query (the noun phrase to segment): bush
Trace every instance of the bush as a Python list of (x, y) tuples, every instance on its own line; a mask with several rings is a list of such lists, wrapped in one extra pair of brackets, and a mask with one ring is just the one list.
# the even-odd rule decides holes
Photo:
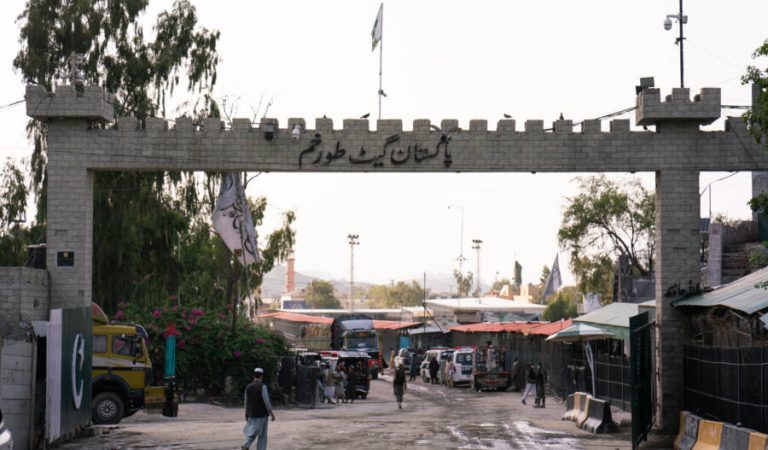
[(165, 372), (165, 350), (166, 336), (176, 335), (176, 375), (179, 385), (186, 389), (204, 388), (211, 393), (222, 393), (226, 376), (232, 376), (240, 392), (252, 379), (253, 369), (260, 366), (264, 369), (267, 382), (276, 379), (278, 363), (282, 356), (288, 353), (286, 343), (282, 336), (265, 327), (248, 322), (244, 318), (238, 321), (235, 333), (232, 332), (231, 311), (227, 309), (213, 310), (184, 306), (166, 306), (149, 311), (133, 305), (121, 304), (115, 316), (115, 320), (128, 320), (145, 326), (150, 337), (149, 347), (156, 380), (161, 380)]

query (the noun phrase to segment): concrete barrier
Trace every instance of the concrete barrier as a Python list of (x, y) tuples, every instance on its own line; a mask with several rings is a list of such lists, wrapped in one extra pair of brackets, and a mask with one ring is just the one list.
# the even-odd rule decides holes
[[(749, 447), (750, 435), (753, 430), (746, 428), (741, 428), (731, 424), (723, 424), (720, 442), (720, 448), (723, 449), (744, 450), (748, 450)], [(764, 446), (762, 450), (765, 450)]]
[(693, 414), (687, 411), (682, 411), (680, 414), (680, 429), (674, 444), (674, 450), (691, 450), (695, 444), (697, 439), (700, 417)]
[(719, 422), (701, 419), (699, 423), (698, 433), (696, 442), (692, 450), (720, 450), (720, 446), (723, 429), (723, 423)]
[(748, 445), (748, 450), (765, 450), (768, 446), (768, 435), (758, 432), (752, 431), (749, 438)]
[(583, 425), (589, 417), (589, 407), (590, 403), (595, 399), (589, 395), (585, 397), (585, 398), (582, 404), (582, 408), (579, 413), (575, 420), (576, 425), (581, 429)]
[(587, 419), (581, 423), (580, 427), (596, 434), (614, 433), (619, 431), (617, 424), (612, 420), (612, 416), (610, 402), (595, 398), (588, 398)]
[(569, 395), (567, 401), (567, 409), (563, 416), (561, 420), (576, 421), (577, 419), (585, 408), (586, 404), (586, 398), (590, 396), (589, 394), (582, 392), (578, 392)]

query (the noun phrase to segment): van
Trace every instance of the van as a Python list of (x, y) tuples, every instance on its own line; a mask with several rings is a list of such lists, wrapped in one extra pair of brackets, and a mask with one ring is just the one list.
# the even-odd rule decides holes
[(438, 358), (438, 364), (440, 361), (440, 359), (450, 360), (451, 354), (453, 353), (453, 349), (445, 348), (441, 347), (439, 348), (435, 348), (425, 351), (424, 358), (420, 365), (420, 376), (424, 382), (432, 382), (430, 375), (429, 370), (429, 364), (432, 359)]
[(6, 428), (3, 419), (2, 412), (0, 409), (0, 450), (13, 450), (13, 442), (12, 437), (10, 431)]
[(450, 375), (452, 383), (454, 386), (462, 384), (471, 384), (472, 380), (472, 375), (476, 354), (476, 350), (473, 348), (458, 348), (452, 354), (451, 358), (454, 368)]

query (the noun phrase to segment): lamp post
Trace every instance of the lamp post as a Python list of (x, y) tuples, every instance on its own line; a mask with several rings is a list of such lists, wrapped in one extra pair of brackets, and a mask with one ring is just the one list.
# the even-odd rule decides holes
[(676, 40), (676, 44), (679, 44), (680, 54), (680, 87), (684, 88), (684, 44), (683, 25), (687, 23), (687, 16), (683, 15), (683, 0), (679, 0), (679, 14), (668, 14), (664, 22), (664, 26), (665, 30), (671, 30), (673, 24), (672, 21), (673, 19), (679, 23), (679, 36)]
[[(466, 259), (463, 255), (463, 242), (464, 220), (464, 207), (461, 205), (449, 205), (447, 209), (455, 208), (459, 209), (461, 214), (460, 217), (460, 250), (459, 255), (456, 259), (459, 264), (459, 272), (463, 277), (462, 267), (463, 263)], [(457, 299), (459, 296), (460, 288), (457, 283)]]
[(476, 279), (477, 283), (476, 288), (476, 293), (479, 298), (481, 292), (480, 273), (480, 256), (481, 244), (484, 242), (480, 239), (473, 239), (472, 241), (473, 245), (472, 249), (476, 250), (477, 256), (477, 274)]
[(354, 246), (359, 244), (359, 235), (355, 234), (350, 234), (346, 237), (348, 237), (350, 248), (350, 282), (349, 305), (349, 310), (353, 312), (354, 306)]

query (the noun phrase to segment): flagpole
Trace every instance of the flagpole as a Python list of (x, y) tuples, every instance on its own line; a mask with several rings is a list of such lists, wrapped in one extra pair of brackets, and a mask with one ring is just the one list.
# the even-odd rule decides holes
[(380, 25), (382, 32), (382, 36), (379, 43), (380, 53), (379, 78), (378, 105), (378, 119), (381, 120), (382, 100), (383, 89), (382, 82), (383, 53), (383, 3), (381, 3), (381, 21)]

